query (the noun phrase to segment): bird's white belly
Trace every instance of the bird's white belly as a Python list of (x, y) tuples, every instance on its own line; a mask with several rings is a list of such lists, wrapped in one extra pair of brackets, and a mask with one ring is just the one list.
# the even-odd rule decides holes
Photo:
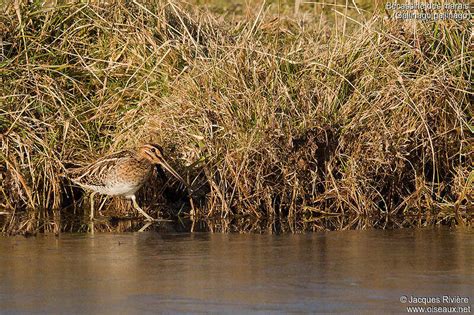
[(110, 196), (119, 195), (127, 196), (134, 195), (136, 191), (140, 188), (140, 186), (132, 183), (120, 182), (122, 183), (115, 183), (110, 185), (104, 186), (89, 186), (90, 189), (101, 194), (110, 195)]

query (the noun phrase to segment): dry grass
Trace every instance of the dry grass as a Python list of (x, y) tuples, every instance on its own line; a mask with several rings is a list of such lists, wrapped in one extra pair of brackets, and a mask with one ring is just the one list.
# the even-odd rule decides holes
[[(236, 230), (249, 230), (253, 223), (264, 219), (271, 228), (288, 221), (291, 231), (366, 228), (390, 228), (441, 224), (472, 226), (473, 198), (472, 37), (468, 22), (445, 21), (437, 22), (394, 21), (381, 15), (350, 17), (335, 13), (336, 20), (327, 17), (321, 9), (301, 7), (296, 14), (292, 7), (256, 6), (240, 14), (222, 15), (181, 3), (155, 3), (144, 6), (132, 1), (112, 5), (76, 4), (48, 7), (33, 4), (7, 5), (0, 17), (0, 174), (2, 183), (0, 194), (0, 228), (3, 232), (81, 230), (82, 226), (64, 218), (82, 218), (82, 211), (70, 206), (78, 194), (59, 176), (68, 166), (89, 161), (101, 154), (148, 141), (162, 143), (176, 168), (199, 188), (194, 200), (197, 218), (224, 218)], [(163, 206), (167, 198), (160, 197), (164, 185), (149, 185), (140, 195), (142, 204)], [(126, 202), (115, 200), (107, 207), (111, 215), (131, 210)], [(188, 211), (187, 198), (171, 192), (172, 205)]]

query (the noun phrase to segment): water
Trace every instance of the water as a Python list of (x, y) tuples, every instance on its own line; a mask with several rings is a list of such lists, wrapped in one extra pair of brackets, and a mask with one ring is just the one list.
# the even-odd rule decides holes
[(162, 234), (151, 232), (127, 234), (61, 235), (57, 238), (50, 236), (0, 238), (0, 313), (66, 314), (81, 313), (119, 314), (173, 312), (196, 313), (245, 313), (249, 312), (272, 313), (385, 312), (404, 313), (406, 305), (399, 301), (402, 295), (427, 296), (457, 295), (470, 298), (471, 305), (474, 297), (474, 263), (473, 256), (474, 240), (472, 231), (437, 229), (436, 230), (350, 231), (292, 235), (251, 235), (202, 233)]

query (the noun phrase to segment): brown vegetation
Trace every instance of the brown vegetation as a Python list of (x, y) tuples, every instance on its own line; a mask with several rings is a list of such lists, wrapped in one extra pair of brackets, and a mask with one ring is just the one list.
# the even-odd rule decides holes
[[(48, 7), (32, 4), (6, 6), (0, 18), (0, 230), (9, 233), (24, 231), (81, 230), (82, 212), (75, 207), (80, 193), (61, 177), (66, 167), (87, 162), (102, 154), (149, 141), (162, 144), (172, 163), (196, 188), (194, 217), (226, 220), (238, 230), (249, 230), (253, 223), (263, 219), (273, 230), (278, 222), (288, 222), (292, 231), (427, 226), (439, 224), (471, 226), (473, 193), (472, 40), (468, 21), (441, 21), (437, 22), (395, 21), (383, 15), (354, 19), (344, 16), (336, 23), (313, 11), (302, 13), (279, 12), (272, 6), (256, 7), (253, 14), (223, 15), (176, 3), (157, 3), (144, 6), (132, 1), (110, 5), (79, 4)], [(140, 204), (151, 206), (150, 213), (165, 209), (160, 215), (191, 211), (188, 199), (178, 186), (151, 183), (142, 191)], [(105, 214), (130, 213), (130, 204), (118, 199), (107, 203)]]

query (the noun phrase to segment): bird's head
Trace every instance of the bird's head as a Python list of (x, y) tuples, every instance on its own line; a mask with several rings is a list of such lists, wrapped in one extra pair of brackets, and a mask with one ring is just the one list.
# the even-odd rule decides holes
[(187, 187), (188, 187), (187, 183), (184, 180), (172, 167), (168, 164), (163, 155), (163, 151), (162, 147), (156, 144), (146, 144), (139, 148), (139, 155), (149, 161), (153, 164), (160, 165), (169, 172), (180, 181)]
[(162, 147), (156, 144), (145, 144), (140, 147), (139, 152), (138, 152), (141, 157), (144, 158), (153, 164), (160, 164), (165, 160), (163, 155), (163, 151)]

